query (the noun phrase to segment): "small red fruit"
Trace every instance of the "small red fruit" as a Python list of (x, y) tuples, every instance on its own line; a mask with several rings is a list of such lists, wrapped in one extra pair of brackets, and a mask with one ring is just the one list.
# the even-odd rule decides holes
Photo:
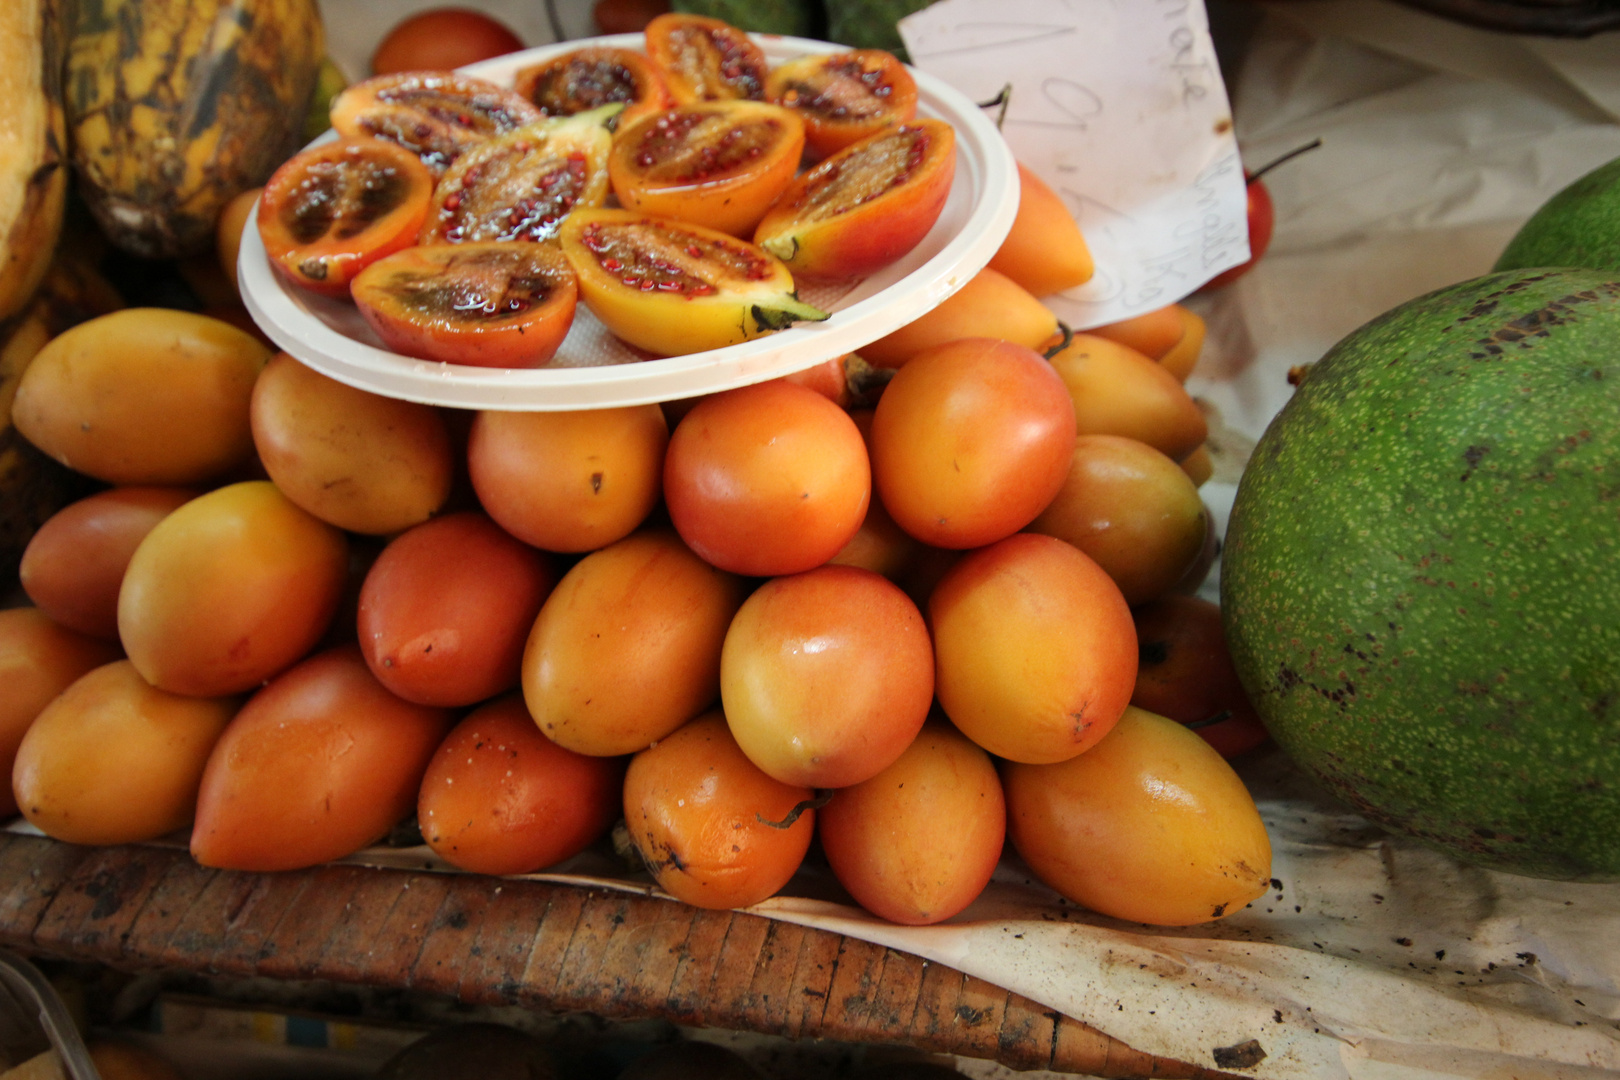
[(673, 897), (697, 907), (719, 909), (751, 906), (776, 894), (795, 874), (809, 848), (814, 829), (813, 790), (775, 780), (759, 769), (741, 752), (720, 711), (711, 709), (633, 756), (622, 789), (624, 816), (630, 839), (660, 886)]
[(1239, 680), (1226, 644), (1219, 606), (1201, 598), (1170, 594), (1132, 611), (1138, 636), (1140, 661), (1131, 704), (1189, 726), (1224, 757), (1233, 758), (1267, 743), (1269, 736)]
[(514, 90), (484, 80), (452, 72), (432, 70), (378, 75), (347, 87), (333, 99), (330, 111), (332, 127), (346, 139), (374, 138), (396, 143), (417, 154), (435, 175), (441, 174), (462, 152), (490, 138), (544, 118), (538, 108)]
[(603, 34), (641, 33), (653, 18), (670, 11), (670, 0), (597, 0), (592, 9), (592, 16), (598, 30)]
[(923, 240), (942, 212), (954, 179), (955, 152), (954, 131), (947, 122), (921, 117), (906, 124), (889, 127), (849, 145), (804, 173), (785, 189), (755, 231), (754, 242), (783, 260), (797, 279), (834, 280), (867, 275), (903, 256)]
[(293, 285), (328, 296), (347, 298), (353, 278), (370, 263), (412, 244), (429, 211), (433, 181), (428, 169), (411, 153), (392, 143), (371, 139), (327, 143), (304, 150), (280, 166), (265, 185), (257, 217), (259, 233), (274, 270)]
[(768, 64), (761, 50), (744, 31), (717, 18), (671, 11), (652, 19), (645, 27), (646, 51), (663, 74), (676, 103), (733, 99), (763, 100)]
[(1249, 271), (1268, 250), (1273, 234), (1275, 211), (1269, 191), (1262, 181), (1264, 175), (1282, 164), (1319, 147), (1322, 143), (1319, 138), (1293, 149), (1253, 172), (1245, 171), (1250, 257), (1247, 261), (1218, 274), (1202, 287), (1202, 291), (1223, 287)]
[(987, 753), (942, 720), (929, 723), (896, 761), (869, 779), (837, 791), (818, 815), (816, 825), (826, 857), (836, 877), (864, 908), (883, 919), (905, 925), (930, 925), (954, 916), (977, 898), (991, 879), (1003, 849), (1006, 827), (1005, 798), (996, 767)]
[(605, 124), (620, 106), (612, 105), (574, 116), (545, 119), (489, 139), (465, 151), (444, 173), (433, 190), (432, 206), (417, 238), (421, 244), (491, 241), (541, 241), (554, 237), (561, 221), (576, 208), (601, 206), (609, 190), (607, 162), (613, 139)]
[(542, 605), (561, 575), (551, 557), (515, 539), (482, 513), (467, 511), (440, 516), (406, 531), (390, 542), (370, 568), (360, 589), (356, 623), (360, 646), (366, 663), (381, 684), (396, 696), (419, 704), (460, 708), (473, 705), (517, 687), (527, 636)]
[(615, 103), (623, 103), (625, 107), (615, 120), (615, 129), (622, 129), (641, 116), (667, 108), (673, 103), (661, 73), (644, 54), (629, 49), (603, 46), (581, 48), (519, 70), (514, 77), (513, 88), (550, 117), (574, 115)]
[(512, 694), (487, 703), (472, 711), (445, 739), (428, 764), (418, 796), (418, 818), (425, 841), (442, 859), (468, 872), (496, 875), (531, 873), (578, 854), (609, 829), (620, 811), (625, 760), (617, 757), (595, 757), (575, 753), (552, 742), (537, 728), (520, 695)]
[(717, 230), (615, 208), (579, 209), (570, 213), (558, 232), (560, 247), (577, 274), (580, 298), (608, 329), (629, 344), (660, 356), (684, 355), (729, 346), (787, 328), (797, 321), (823, 321), (829, 314), (797, 299), (792, 274), (780, 260), (752, 244)]
[(575, 277), (566, 259), (551, 245), (504, 242), (436, 244), (408, 248), (369, 266), (354, 282), (352, 292), (357, 308), (388, 348), (400, 354), (444, 363), (497, 368), (528, 368), (543, 365), (554, 356), (572, 324), (579, 296)]
[(484, 12), (458, 7), (447, 7), (420, 11), (400, 21), (380, 42), (371, 61), (372, 72), (377, 75), (420, 70), (448, 70), (523, 49), (523, 42), (509, 27)]
[(871, 493), (870, 463), (863, 439), (847, 413), (824, 396), (806, 387), (774, 380), (726, 391), (700, 402), (674, 429), (665, 459), (664, 495), (673, 525), (690, 548), (709, 563), (730, 572), (754, 576), (771, 576), (809, 571), (830, 559), (852, 538), (864, 518)]
[(1217, 275), (1204, 285), (1203, 289), (1207, 290), (1225, 287), (1248, 272), (1267, 251), (1272, 237), (1274, 224), (1274, 205), (1268, 189), (1262, 180), (1257, 177), (1246, 174), (1247, 210), (1250, 256), (1248, 260)]
[(612, 190), (623, 207), (639, 212), (694, 223), (747, 239), (779, 194), (792, 182), (805, 146), (805, 127), (797, 113), (765, 102), (738, 100), (692, 103), (648, 115), (629, 126), (621, 125), (606, 163)]
[(967, 338), (926, 350), (901, 367), (880, 398), (871, 425), (873, 481), (889, 514), (906, 532), (928, 545), (956, 549), (976, 548), (1002, 539), (1029, 525), (1061, 489), (1068, 474), (1076, 440), (1075, 411), (1060, 377), (1041, 355), (1021, 345), (987, 338)]
[(896, 56), (879, 49), (865, 49), (833, 54), (813, 54), (784, 62), (771, 71), (766, 82), (766, 98), (802, 115), (810, 148), (815, 157), (823, 157), (887, 127), (914, 119), (918, 92), (913, 78)]

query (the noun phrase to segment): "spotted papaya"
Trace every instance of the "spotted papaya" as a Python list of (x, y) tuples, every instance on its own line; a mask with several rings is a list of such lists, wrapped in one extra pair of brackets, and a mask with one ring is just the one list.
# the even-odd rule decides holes
[(318, 0), (80, 0), (67, 60), (66, 104), (73, 163), (80, 191), (110, 242), (135, 255), (158, 258), (179, 257), (211, 248), (217, 216), (233, 195), (260, 184), (297, 147), (326, 46)]

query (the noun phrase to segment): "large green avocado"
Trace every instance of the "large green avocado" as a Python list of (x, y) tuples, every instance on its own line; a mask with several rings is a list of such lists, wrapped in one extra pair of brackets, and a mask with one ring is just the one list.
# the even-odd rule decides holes
[(1495, 274), (1437, 291), (1396, 308), (1349, 335), (1313, 367), (1262, 437), (1240, 482), (1224, 548), (1221, 590), (1227, 637), (1241, 678), (1270, 731), (1295, 761), (1350, 805), (1387, 828), (1413, 835), (1471, 863), (1542, 878), (1620, 880), (1620, 276), (1590, 271), (1546, 270)]
[(1550, 198), (1517, 232), (1493, 267), (1498, 271), (1538, 267), (1573, 267), (1620, 271), (1620, 159), (1616, 159), (1583, 176)]

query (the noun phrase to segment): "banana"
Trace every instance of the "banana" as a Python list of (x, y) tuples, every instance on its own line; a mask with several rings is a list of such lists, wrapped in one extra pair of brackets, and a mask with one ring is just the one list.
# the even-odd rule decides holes
[(65, 35), (61, 0), (3, 0), (0, 4), (0, 152), (0, 322), (15, 316), (25, 307), (47, 269), (63, 220), (68, 178), (61, 79)]
[(303, 123), (326, 49), (318, 0), (81, 0), (68, 56), (66, 107), (78, 187), (104, 233), (118, 247), (143, 257), (178, 257), (211, 249), (218, 214), (233, 195), (262, 183), (299, 145)]

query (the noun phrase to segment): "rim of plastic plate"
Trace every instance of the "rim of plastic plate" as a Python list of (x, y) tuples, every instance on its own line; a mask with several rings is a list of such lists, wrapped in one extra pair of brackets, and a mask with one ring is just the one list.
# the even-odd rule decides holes
[[(951, 192), (938, 221), (916, 249), (868, 278), (835, 286), (801, 287), (800, 298), (832, 313), (823, 323), (804, 323), (736, 345), (682, 356), (651, 359), (618, 341), (581, 305), (570, 332), (551, 364), (537, 368), (499, 369), (446, 364), (403, 356), (385, 348), (351, 302), (318, 296), (289, 284), (273, 271), (256, 228), (244, 230), (237, 271), (244, 303), (256, 323), (277, 346), (314, 369), (350, 386), (390, 397), (441, 406), (512, 411), (550, 411), (614, 407), (683, 399), (787, 375), (857, 350), (935, 308), (987, 264), (1010, 230), (1018, 202), (1017, 166), (1006, 143), (979, 106), (939, 79), (912, 69), (918, 88), (918, 114), (944, 120), (955, 129), (957, 162)], [(520, 51), (460, 69), (469, 74), (508, 86), (519, 69), (581, 47), (602, 45), (640, 49), (643, 35), (625, 34), (577, 40)], [(754, 35), (771, 65), (805, 54), (845, 51), (843, 46), (800, 38)], [(315, 142), (336, 138), (330, 130)]]

